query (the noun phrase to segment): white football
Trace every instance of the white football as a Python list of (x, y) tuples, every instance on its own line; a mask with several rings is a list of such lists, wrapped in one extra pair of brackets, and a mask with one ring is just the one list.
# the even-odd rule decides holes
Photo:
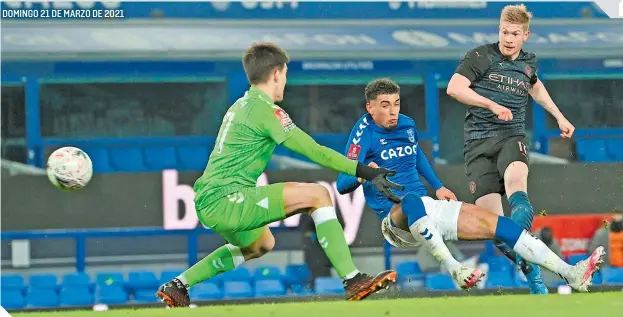
[(68, 191), (74, 191), (83, 188), (88, 184), (92, 177), (93, 169), (91, 160), (87, 154), (79, 148), (73, 147), (62, 147), (53, 152), (49, 157), (47, 163), (47, 174), (50, 181), (57, 188)]

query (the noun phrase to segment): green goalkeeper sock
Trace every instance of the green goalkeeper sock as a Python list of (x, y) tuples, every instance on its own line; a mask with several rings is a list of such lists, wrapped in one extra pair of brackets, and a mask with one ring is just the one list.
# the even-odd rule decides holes
[(354, 263), (344, 235), (343, 229), (337, 218), (334, 206), (318, 208), (311, 215), (316, 227), (316, 234), (320, 245), (340, 277), (344, 279), (348, 279), (353, 277), (359, 272)]
[(234, 246), (230, 244), (227, 244), (217, 249), (188, 269), (176, 278), (189, 288), (195, 285), (211, 278), (219, 274), (229, 271), (242, 264), (245, 260), (239, 247)]

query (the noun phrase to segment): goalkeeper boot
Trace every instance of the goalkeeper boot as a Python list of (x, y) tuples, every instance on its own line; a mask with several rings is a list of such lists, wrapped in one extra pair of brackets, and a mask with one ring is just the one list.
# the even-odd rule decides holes
[(156, 295), (171, 308), (176, 307), (188, 307), (190, 304), (190, 299), (187, 286), (182, 283), (179, 279), (175, 278), (174, 279), (160, 286), (158, 290)]
[(362, 300), (372, 294), (380, 290), (390, 288), (388, 287), (396, 282), (397, 275), (396, 271), (390, 271), (380, 272), (377, 276), (373, 276), (366, 274), (359, 273), (351, 279), (344, 280), (343, 284), (346, 292), (346, 298), (350, 301)]

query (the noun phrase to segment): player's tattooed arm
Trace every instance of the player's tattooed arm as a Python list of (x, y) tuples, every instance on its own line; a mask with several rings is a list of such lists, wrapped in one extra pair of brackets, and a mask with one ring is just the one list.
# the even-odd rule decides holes
[(561, 131), (561, 136), (564, 138), (569, 138), (573, 135), (575, 128), (566, 118), (559, 109), (552, 99), (543, 83), (537, 78), (531, 89), (530, 94), (535, 101), (539, 104), (547, 111), (556, 119), (558, 124)]

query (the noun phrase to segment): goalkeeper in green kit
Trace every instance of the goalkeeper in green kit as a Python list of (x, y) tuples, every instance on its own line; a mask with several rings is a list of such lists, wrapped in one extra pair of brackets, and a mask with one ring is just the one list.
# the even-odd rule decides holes
[(394, 173), (386, 169), (369, 167), (318, 144), (294, 124), (286, 112), (274, 103), (282, 101), (286, 84), (288, 56), (279, 46), (269, 43), (256, 43), (247, 50), (243, 58), (243, 65), (251, 88), (229, 108), (225, 115), (206, 169), (194, 186), (197, 215), (202, 224), (220, 234), (228, 243), (213, 252), (177, 277), (161, 286), (156, 295), (170, 307), (185, 307), (190, 305), (188, 289), (201, 282), (222, 273), (233, 269), (247, 261), (260, 257), (274, 248), (275, 239), (267, 225), (275, 221), (281, 220), (301, 212), (309, 212), (315, 224), (318, 239), (327, 256), (343, 281), (347, 300), (360, 300), (377, 291), (387, 287), (396, 281), (396, 271), (386, 271), (374, 276), (360, 273), (354, 264), (329, 193), (326, 188), (318, 184), (280, 183), (256, 188), (256, 181), (266, 167), (275, 148), (278, 144), (303, 155), (322, 166), (370, 181), (378, 191), (397, 203), (401, 200), (393, 194), (392, 188), (399, 189), (403, 187), (388, 180)]

